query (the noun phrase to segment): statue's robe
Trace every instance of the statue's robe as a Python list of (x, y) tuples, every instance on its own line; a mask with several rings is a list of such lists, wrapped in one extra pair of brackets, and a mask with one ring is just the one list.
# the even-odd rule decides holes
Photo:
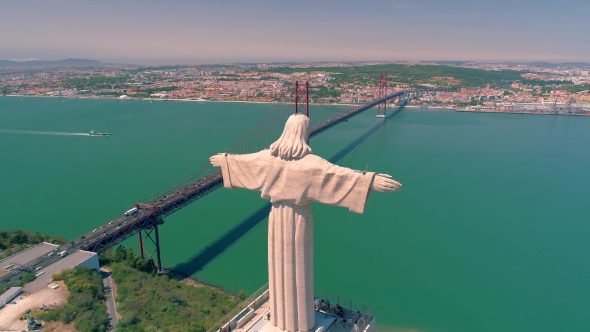
[(313, 251), (313, 221), (310, 203), (314, 201), (322, 203), (346, 207), (353, 212), (363, 214), (375, 173), (368, 172), (364, 173), (335, 165), (317, 156), (309, 154), (298, 160), (283, 160), (278, 157), (272, 156), (270, 150), (264, 150), (256, 153), (241, 155), (223, 155), (221, 166), (225, 188), (242, 188), (260, 191), (262, 198), (269, 200), (272, 204), (269, 218), (268, 255), (271, 323), (284, 331), (308, 331), (313, 328), (315, 323), (314, 308)]

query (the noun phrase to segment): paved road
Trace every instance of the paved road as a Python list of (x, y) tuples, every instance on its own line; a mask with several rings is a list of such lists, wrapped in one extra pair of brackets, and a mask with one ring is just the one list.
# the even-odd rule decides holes
[(103, 270), (100, 271), (103, 277), (103, 282), (105, 290), (105, 295), (107, 302), (107, 306), (109, 314), (111, 318), (111, 330), (115, 330), (117, 326), (118, 322), (118, 318), (117, 316), (115, 300), (113, 290), (113, 282), (111, 277), (111, 273)]

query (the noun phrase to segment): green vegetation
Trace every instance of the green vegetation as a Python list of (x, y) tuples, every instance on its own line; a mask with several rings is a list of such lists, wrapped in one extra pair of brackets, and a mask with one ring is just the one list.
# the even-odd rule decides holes
[(120, 245), (114, 250), (109, 250), (100, 256), (100, 266), (109, 265), (116, 265), (116, 263), (122, 264), (137, 270), (143, 272), (150, 274), (154, 274), (157, 272), (156, 267), (152, 259), (145, 260), (147, 259), (142, 258), (138, 255), (134, 254), (131, 248), (126, 248)]
[(98, 77), (87, 78), (89, 79), (82, 78), (78, 78), (68, 79), (61, 81), (64, 88), (73, 88), (82, 89), (108, 87), (110, 84), (126, 82), (131, 76), (108, 77), (104, 76), (96, 76)]
[(179, 88), (175, 86), (167, 86), (169, 87), (164, 87), (152, 88), (140, 89), (141, 93), (150, 94), (161, 92), (166, 92), (176, 90), (180, 89)]
[(30, 282), (34, 281), (36, 278), (35, 274), (33, 273), (26, 273), (21, 279), (19, 285), (21, 287)]
[(565, 91), (571, 93), (578, 93), (582, 91), (590, 90), (590, 84), (583, 84), (581, 85), (576, 85), (563, 87), (553, 88), (546, 88), (547, 92), (549, 92), (552, 90), (560, 90)]
[(43, 242), (47, 242), (60, 245), (66, 243), (65, 239), (59, 237), (55, 237), (47, 235), (42, 235), (37, 232), (33, 233), (28, 231), (18, 230), (10, 230), (6, 231), (0, 231), (0, 260), (15, 254), (32, 246)]
[(269, 72), (276, 72), (286, 74), (291, 74), (297, 72), (325, 72), (330, 74), (334, 78), (330, 83), (338, 84), (349, 83), (373, 85), (377, 84), (380, 72), (388, 72), (390, 81), (412, 84), (421, 83), (440, 82), (440, 77), (448, 78), (449, 86), (458, 87), (466, 87), (483, 86), (487, 84), (494, 86), (505, 86), (517, 80), (521, 80), (521, 73), (513, 70), (495, 71), (445, 66), (423, 65), (410, 65), (389, 64), (385, 65), (377, 65), (350, 67), (294, 68), (278, 68), (266, 70)]
[(522, 82), (520, 83), (530, 86), (541, 86), (539, 87), (553, 86), (553, 87), (565, 85), (573, 85), (573, 82), (568, 80), (549, 81), (537, 80), (528, 79), (524, 79), (520, 81)]
[(310, 90), (310, 94), (311, 98), (331, 98), (329, 97), (338, 98), (342, 94), (341, 92), (333, 88), (328, 88), (325, 86), (321, 86), (318, 88), (311, 88)]
[(64, 280), (70, 294), (67, 299), (68, 303), (58, 308), (48, 310), (40, 314), (38, 318), (45, 321), (61, 321), (66, 324), (73, 322), (76, 329), (81, 332), (107, 332), (109, 324), (109, 319), (106, 309), (102, 277), (95, 271), (86, 267), (75, 267), (77, 268), (64, 270), (61, 274), (54, 275), (52, 280)]
[[(181, 282), (166, 275), (156, 275), (153, 261), (143, 259), (133, 253), (131, 249), (120, 246), (116, 250), (107, 252), (101, 257), (101, 261), (110, 265), (113, 271), (112, 275), (117, 288), (118, 311), (122, 318), (119, 323), (117, 331), (128, 332), (152, 331), (173, 332), (205, 331), (235, 307), (240, 301), (227, 293), (209, 286), (204, 285), (195, 287)], [(242, 291), (238, 294), (238, 298), (246, 298), (246, 293)]]

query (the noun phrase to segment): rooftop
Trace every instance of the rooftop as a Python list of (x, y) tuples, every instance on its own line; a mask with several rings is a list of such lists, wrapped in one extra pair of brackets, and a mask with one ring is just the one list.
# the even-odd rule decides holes
[(7, 291), (0, 295), (0, 308), (11, 301), (22, 292), (22, 288), (20, 287), (12, 287), (7, 290)]

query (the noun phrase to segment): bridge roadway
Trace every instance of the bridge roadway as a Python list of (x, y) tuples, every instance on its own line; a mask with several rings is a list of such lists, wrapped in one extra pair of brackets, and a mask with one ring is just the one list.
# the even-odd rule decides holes
[[(131, 216), (121, 216), (65, 244), (54, 250), (54, 255), (50, 256), (44, 255), (21, 266), (17, 269), (13, 268), (10, 272), (0, 276), (0, 290), (6, 286), (14, 286), (28, 272), (35, 271), (36, 266), (46, 267), (62, 258), (56, 254), (65, 251), (69, 254), (79, 250), (95, 251), (99, 254), (132, 236), (139, 231), (150, 229), (157, 225), (163, 224), (163, 218), (190, 204), (219, 188), (223, 185), (221, 171), (215, 171), (176, 191), (159, 197), (143, 205), (137, 213)], [(343, 113), (312, 127), (310, 138), (379, 104), (408, 93), (424, 92), (422, 90), (411, 90), (398, 92)], [(145, 207), (150, 205), (156, 208)], [(1, 265), (0, 270), (5, 268)]]

